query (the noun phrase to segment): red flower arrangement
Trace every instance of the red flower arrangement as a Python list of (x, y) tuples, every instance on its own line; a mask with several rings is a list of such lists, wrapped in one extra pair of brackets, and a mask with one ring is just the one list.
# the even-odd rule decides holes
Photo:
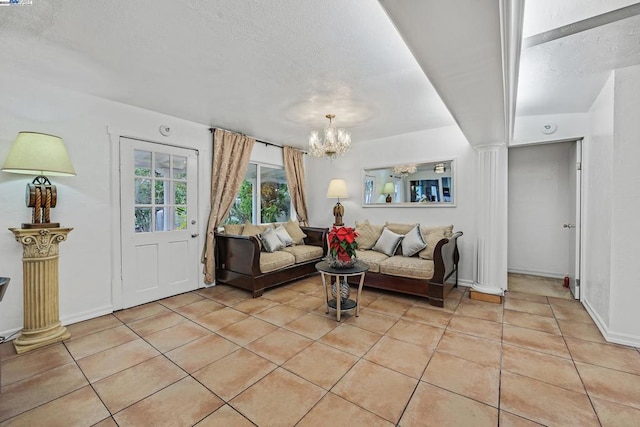
[(355, 239), (358, 235), (352, 227), (334, 227), (330, 231), (328, 235), (329, 253), (329, 261), (333, 267), (350, 267), (356, 262), (356, 253), (357, 243)]

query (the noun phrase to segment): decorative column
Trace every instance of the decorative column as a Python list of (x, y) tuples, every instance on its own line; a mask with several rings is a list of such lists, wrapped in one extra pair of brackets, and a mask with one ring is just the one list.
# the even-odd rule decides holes
[(507, 198), (508, 161), (507, 148), (501, 144), (476, 147), (478, 151), (478, 161), (476, 194), (477, 218), (477, 261), (478, 265), (477, 280), (472, 287), (473, 291), (502, 296), (507, 287), (507, 249), (508, 237)]
[(70, 338), (70, 333), (61, 324), (59, 317), (59, 292), (58, 271), (59, 243), (67, 239), (68, 234), (73, 228), (42, 228), (24, 229), (10, 228), (16, 238), (23, 246), (24, 326), (20, 336), (14, 340), (14, 346), (18, 354)]

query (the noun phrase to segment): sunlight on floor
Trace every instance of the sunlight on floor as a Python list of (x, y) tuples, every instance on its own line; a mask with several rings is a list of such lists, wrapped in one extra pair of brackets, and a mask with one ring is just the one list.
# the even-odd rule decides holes
[(508, 290), (522, 293), (547, 296), (568, 299), (573, 299), (570, 290), (567, 288), (563, 287), (563, 280), (554, 278), (512, 273), (508, 273)]

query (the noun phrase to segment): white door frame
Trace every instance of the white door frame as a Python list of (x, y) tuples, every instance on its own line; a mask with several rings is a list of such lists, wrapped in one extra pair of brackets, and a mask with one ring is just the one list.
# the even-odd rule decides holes
[[(576, 137), (574, 138), (570, 138), (562, 139), (510, 145), (507, 149), (515, 148), (537, 146), (557, 143), (572, 142), (580, 142), (582, 156), (581, 169), (584, 165), (585, 141), (585, 137)], [(579, 215), (580, 219), (576, 225), (577, 226), (576, 231), (577, 235), (584, 236), (583, 230), (585, 206), (584, 177), (581, 178), (580, 185), (575, 189), (581, 193), (579, 206), (575, 207), (580, 211)], [(579, 254), (577, 261), (579, 264), (579, 278), (582, 279), (584, 276), (584, 258), (585, 254), (584, 245), (584, 239), (581, 239), (579, 247)], [(580, 285), (579, 300), (582, 301), (582, 297), (584, 294), (584, 281), (585, 280), (580, 280)], [(571, 164), (571, 172), (575, 173), (573, 162)]]
[[(121, 228), (120, 173), (120, 137), (142, 140), (153, 143), (200, 151), (196, 147), (184, 145), (170, 144), (166, 141), (159, 140), (155, 137), (138, 132), (106, 126), (110, 142), (110, 194), (111, 258), (111, 284), (112, 310), (115, 311), (123, 308), (122, 253)], [(199, 233), (197, 245), (201, 247), (206, 226), (206, 220), (201, 201), (202, 187), (198, 192), (198, 211)], [(198, 183), (204, 183), (204, 170), (200, 156), (198, 156)], [(204, 285), (201, 279), (199, 287)]]

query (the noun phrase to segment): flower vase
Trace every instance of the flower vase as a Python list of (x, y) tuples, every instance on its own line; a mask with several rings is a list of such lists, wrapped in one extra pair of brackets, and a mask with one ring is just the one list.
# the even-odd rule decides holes
[(326, 260), (332, 268), (343, 269), (350, 268), (354, 266), (357, 260), (356, 256), (341, 259), (341, 258), (334, 257), (328, 256)]
[(340, 280), (340, 289), (339, 291), (341, 304), (344, 305), (348, 301), (350, 294), (350, 287), (347, 282), (346, 278), (342, 278), (338, 277), (337, 280), (332, 283), (331, 290), (331, 296), (337, 300), (337, 289), (336, 282)]

